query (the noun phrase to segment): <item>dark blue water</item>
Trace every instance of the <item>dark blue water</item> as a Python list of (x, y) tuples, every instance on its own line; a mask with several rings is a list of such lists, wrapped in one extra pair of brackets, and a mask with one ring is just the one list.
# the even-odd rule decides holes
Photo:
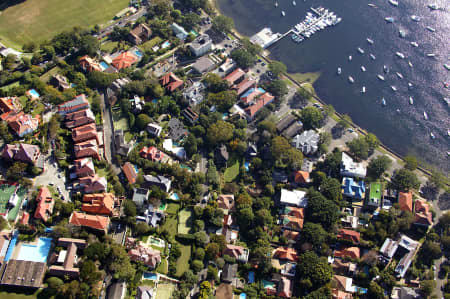
[[(367, 5), (370, 1), (356, 0), (316, 0), (298, 1), (294, 7), (291, 0), (278, 0), (279, 6), (274, 8), (275, 0), (218, 0), (221, 11), (234, 19), (237, 30), (244, 35), (250, 36), (265, 27), (271, 27), (274, 32), (284, 33), (297, 23), (303, 20), (310, 7), (322, 6), (336, 13), (343, 21), (336, 26), (318, 32), (310, 38), (299, 44), (294, 43), (289, 37), (270, 47), (271, 58), (283, 61), (288, 67), (288, 72), (321, 72), (321, 76), (314, 84), (317, 93), (322, 100), (333, 105), (339, 112), (349, 114), (358, 125), (377, 135), (383, 143), (401, 155), (413, 154), (423, 161), (434, 165), (447, 172), (450, 170), (449, 158), (446, 152), (450, 150), (450, 139), (447, 135), (447, 131), (450, 127), (449, 108), (443, 101), (443, 97), (450, 97), (450, 90), (443, 87), (445, 82), (450, 82), (449, 72), (444, 68), (443, 63), (450, 63), (450, 14), (447, 0), (430, 1), (416, 0), (399, 0), (399, 7), (394, 7), (386, 1), (369, 0), (378, 6), (374, 9)], [(436, 2), (443, 9), (433, 12), (425, 5)], [(385, 22), (384, 17), (393, 17), (395, 21), (392, 25)], [(421, 19), (419, 23), (411, 20), (411, 15), (418, 15)], [(377, 73), (386, 76), (385, 83), (377, 79)], [(399, 38), (399, 28), (406, 32), (406, 38)], [(398, 51), (407, 56), (403, 60), (394, 55)], [(383, 65), (387, 65), (391, 71), (387, 75), (383, 73)], [(410, 45), (410, 41), (416, 41), (420, 46), (416, 49)], [(434, 33), (425, 30), (427, 25), (437, 29)], [(381, 107), (382, 96), (387, 100), (387, 107)], [(350, 85), (347, 79), (350, 74), (356, 81)], [(357, 53), (357, 46), (365, 49), (365, 54)], [(337, 67), (342, 67), (342, 75), (338, 76), (336, 72)], [(364, 95), (360, 93), (362, 86), (366, 86), (367, 91)], [(366, 40), (367, 36), (375, 41), (371, 46)], [(408, 104), (410, 95), (414, 100), (414, 106)], [(404, 78), (399, 80), (395, 72), (400, 72)], [(430, 53), (436, 53), (436, 58), (426, 57)], [(397, 92), (392, 92), (391, 84), (398, 88)], [(429, 120), (424, 120), (423, 111), (428, 114)], [(370, 58), (369, 53), (376, 55), (376, 61)], [(286, 11), (286, 17), (281, 17), (281, 10)], [(414, 85), (413, 89), (408, 88), (408, 81)], [(430, 137), (431, 132), (437, 137), (433, 141)], [(348, 55), (353, 55), (353, 61), (348, 61)], [(366, 72), (361, 71), (360, 66), (365, 65)], [(412, 63), (413, 67), (408, 66), (408, 60)]]

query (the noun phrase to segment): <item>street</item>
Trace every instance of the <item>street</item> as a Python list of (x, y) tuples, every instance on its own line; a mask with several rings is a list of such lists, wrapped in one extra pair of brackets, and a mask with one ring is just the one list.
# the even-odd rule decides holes
[(115, 173), (117, 174), (121, 171), (114, 162), (114, 150), (115, 150), (114, 146), (113, 125), (113, 121), (109, 104), (105, 101), (107, 101), (104, 93), (101, 93), (101, 99), (100, 104), (102, 112), (104, 144), (104, 152), (105, 158), (112, 166)]
[(128, 22), (133, 23), (138, 19), (143, 16), (147, 13), (147, 11), (146, 7), (142, 7), (134, 14), (127, 17), (123, 18), (112, 24), (101, 30), (100, 31), (97, 35), (93, 35), (96, 37), (100, 40), (101, 39), (110, 34), (113, 30), (115, 26), (124, 27)]

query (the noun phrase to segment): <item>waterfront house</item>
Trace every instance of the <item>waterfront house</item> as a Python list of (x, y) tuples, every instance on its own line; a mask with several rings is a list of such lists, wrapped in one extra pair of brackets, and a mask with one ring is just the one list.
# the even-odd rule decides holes
[[(292, 139), (291, 144), (294, 147), (306, 155), (312, 155), (316, 153), (318, 149), (320, 139), (320, 135), (313, 130), (307, 130), (309, 131), (305, 131), (301, 134), (297, 135)], [(295, 123), (290, 126), (295, 126), (296, 123)]]
[(353, 177), (358, 178), (363, 178), (366, 176), (367, 170), (365, 166), (361, 163), (358, 163), (353, 160), (349, 155), (344, 152), (342, 154), (342, 158), (340, 168), (340, 172), (341, 176)]
[(195, 38), (189, 46), (190, 49), (193, 54), (198, 57), (202, 56), (211, 50), (213, 45), (211, 38), (206, 34), (202, 34)]

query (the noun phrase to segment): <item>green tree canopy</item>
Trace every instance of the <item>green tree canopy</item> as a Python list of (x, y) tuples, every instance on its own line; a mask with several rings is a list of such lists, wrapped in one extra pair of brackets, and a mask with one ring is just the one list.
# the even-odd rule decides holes
[(268, 91), (273, 95), (277, 97), (282, 97), (288, 93), (288, 89), (287, 84), (284, 80), (278, 79), (276, 79), (269, 83), (269, 84), (267, 87)]
[(310, 129), (319, 128), (321, 125), (324, 118), (324, 117), (320, 110), (315, 107), (309, 106), (304, 108), (301, 112), (301, 119), (305, 128), (306, 129)]
[(322, 182), (319, 189), (322, 194), (328, 199), (332, 201), (337, 205), (339, 206), (341, 204), (342, 198), (342, 194), (341, 190), (342, 190), (341, 184), (337, 179), (329, 177), (326, 177)]
[(279, 77), (282, 74), (287, 72), (287, 68), (285, 64), (279, 61), (271, 61), (269, 64), (269, 69), (273, 74), (275, 77)]
[(220, 33), (229, 33), (234, 27), (234, 22), (232, 18), (223, 15), (219, 15), (213, 19), (212, 24), (212, 28), (216, 31)]
[(409, 170), (403, 168), (395, 172), (391, 180), (391, 184), (394, 189), (399, 190), (404, 192), (408, 192), (411, 189), (418, 189), (420, 186), (420, 182), (417, 177), (415, 173)]
[(291, 146), (285, 138), (281, 136), (277, 136), (272, 139), (271, 153), (277, 167), (288, 167), (294, 169), (298, 169), (301, 167), (303, 160), (303, 154), (299, 151)]
[(207, 131), (207, 137), (206, 135), (208, 142), (212, 145), (219, 145), (222, 143), (229, 141), (233, 136), (234, 125), (231, 124), (222, 120), (219, 120), (208, 128)]
[(231, 52), (231, 58), (236, 62), (238, 66), (244, 69), (246, 69), (252, 66), (256, 61), (256, 57), (244, 49), (240, 48), (236, 49)]
[(392, 160), (387, 156), (386, 155), (382, 155), (375, 158), (370, 161), (367, 170), (368, 175), (372, 178), (374, 179), (378, 179), (387, 171), (388, 171), (392, 164)]
[(413, 155), (409, 155), (404, 158), (405, 165), (404, 167), (409, 170), (413, 171), (417, 168), (418, 164), (416, 157), (412, 156)]
[(339, 214), (339, 207), (332, 201), (325, 198), (322, 194), (317, 191), (310, 189), (307, 194), (308, 202), (308, 207), (306, 210), (307, 219), (313, 222), (321, 224), (327, 229), (331, 228), (334, 223), (338, 220)]
[(301, 283), (302, 285), (302, 281), (308, 280), (311, 284), (310, 290), (314, 290), (319, 288), (323, 286), (328, 283), (331, 279), (333, 274), (332, 269), (325, 258), (319, 258), (313, 251), (309, 251), (304, 253), (299, 256), (299, 262), (297, 265), (297, 271), (298, 271)]
[(356, 157), (362, 160), (367, 159), (369, 155), (369, 146), (365, 138), (363, 137), (358, 137), (360, 138), (355, 138), (347, 143), (347, 147), (348, 146), (351, 153)]
[(304, 243), (308, 243), (312, 245), (315, 250), (318, 250), (326, 240), (327, 238), (327, 233), (320, 224), (318, 224), (310, 222), (306, 222), (304, 225), (301, 236), (301, 242)]
[(225, 91), (229, 88), (228, 83), (227, 81), (223, 79), (218, 75), (214, 73), (208, 73), (205, 77), (204, 82), (206, 83), (208, 92), (217, 93)]

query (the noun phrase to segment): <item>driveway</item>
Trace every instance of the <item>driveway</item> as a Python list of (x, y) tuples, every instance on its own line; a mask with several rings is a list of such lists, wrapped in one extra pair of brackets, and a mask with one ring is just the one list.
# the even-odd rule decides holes
[(34, 183), (35, 186), (42, 186), (53, 185), (53, 188), (61, 190), (62, 198), (66, 202), (70, 202), (70, 197), (69, 193), (66, 188), (69, 185), (65, 183), (66, 178), (64, 172), (59, 169), (53, 156), (52, 155), (46, 156), (45, 161), (45, 169), (42, 174), (35, 178)]
[(112, 166), (115, 173), (117, 174), (121, 171), (115, 163), (113, 158), (115, 154), (114, 142), (113, 138), (113, 123), (112, 116), (109, 104), (106, 99), (104, 93), (101, 93), (101, 99), (100, 104), (102, 112), (103, 122), (103, 127), (104, 149), (104, 154), (105, 158)]

